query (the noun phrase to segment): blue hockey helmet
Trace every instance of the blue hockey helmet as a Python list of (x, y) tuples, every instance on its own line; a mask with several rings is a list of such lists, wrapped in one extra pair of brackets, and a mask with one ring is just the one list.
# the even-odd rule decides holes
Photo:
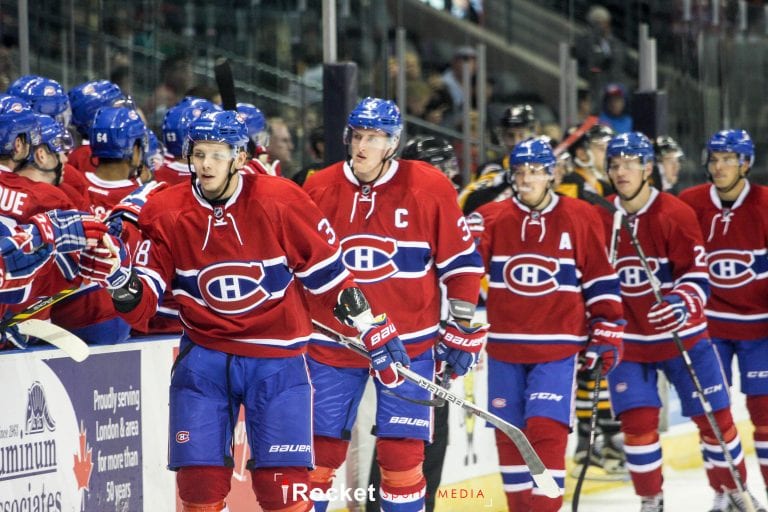
[(190, 155), (195, 142), (202, 141), (223, 143), (228, 145), (235, 151), (246, 148), (249, 139), (246, 125), (242, 115), (234, 111), (211, 111), (205, 112), (191, 122), (188, 128), (185, 154)]
[(56, 80), (36, 75), (26, 75), (16, 80), (8, 89), (8, 93), (25, 99), (30, 105), (33, 111), (39, 114), (44, 114), (52, 117), (64, 126), (68, 126), (71, 119), (71, 112), (69, 99), (62, 86)]
[(65, 153), (70, 152), (73, 146), (73, 140), (69, 131), (65, 129), (63, 125), (50, 116), (41, 114), (35, 114), (39, 124), (41, 139), (41, 144), (46, 145), (52, 153)]
[(519, 143), (514, 147), (509, 156), (509, 164), (512, 171), (517, 165), (534, 164), (543, 165), (548, 174), (553, 175), (555, 165), (557, 161), (548, 138), (542, 137), (531, 137)]
[(143, 152), (142, 157), (147, 151), (147, 129), (141, 118), (136, 111), (127, 107), (103, 107), (97, 111), (94, 117), (89, 138), (92, 155), (99, 158), (106, 158), (128, 160), (132, 159), (134, 146), (139, 143)]
[(0, 95), (0, 155), (8, 156), (14, 154), (14, 142), (18, 136), (24, 136), (27, 142), (32, 146), (36, 146), (40, 144), (40, 130), (38, 122), (28, 103), (24, 100), (18, 97), (10, 95)]
[(86, 137), (90, 134), (92, 122), (96, 113), (100, 108), (113, 106), (119, 101), (125, 99), (125, 96), (117, 85), (107, 80), (96, 80), (87, 82), (80, 84), (69, 91), (68, 95), (72, 112), (72, 124), (75, 126), (82, 136)]
[(754, 157), (755, 151), (754, 144), (748, 132), (740, 129), (729, 129), (719, 131), (710, 138), (707, 144), (707, 164), (709, 161), (712, 153), (723, 152), (731, 152), (738, 155), (740, 163), (748, 162), (750, 166), (754, 163)]
[(347, 128), (345, 129), (344, 142), (349, 145), (351, 133), (352, 129), (369, 129), (381, 131), (393, 139), (399, 138), (402, 128), (402, 119), (400, 111), (396, 104), (392, 101), (378, 98), (366, 97), (353, 109), (348, 118)]
[(219, 111), (223, 110), (220, 105), (216, 104), (209, 100), (204, 98), (193, 96), (186, 96), (174, 106), (195, 107), (205, 111), (210, 110)]
[[(641, 132), (631, 132), (615, 135), (609, 142), (606, 151), (606, 160), (608, 164), (612, 158), (621, 156), (638, 157), (643, 165), (654, 161), (655, 154), (653, 145), (649, 139)], [(610, 165), (605, 165), (607, 169)]]
[(254, 105), (249, 103), (237, 103), (236, 107), (237, 111), (243, 116), (248, 130), (249, 139), (255, 144), (259, 146), (266, 147), (269, 143), (269, 136), (266, 118), (261, 110)]
[(162, 133), (163, 141), (169, 152), (176, 158), (181, 158), (184, 154), (184, 144), (186, 140), (188, 125), (195, 119), (199, 117), (205, 111), (213, 110), (213, 103), (203, 100), (205, 103), (199, 102), (189, 103), (181, 102), (175, 106), (170, 108), (165, 114), (162, 126)]

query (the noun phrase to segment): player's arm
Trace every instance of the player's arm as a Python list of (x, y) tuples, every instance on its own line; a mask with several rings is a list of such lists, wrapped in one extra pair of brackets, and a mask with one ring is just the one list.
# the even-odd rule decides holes
[(709, 293), (709, 282), (705, 248), (699, 225), (692, 209), (686, 205), (680, 203), (668, 225), (671, 231), (666, 237), (668, 245), (667, 252), (673, 280), (673, 288), (664, 294), (661, 301), (656, 302), (650, 309), (647, 316), (649, 322), (658, 331), (664, 333), (679, 331), (688, 324), (701, 322), (704, 317), (704, 309)]
[(473, 234), (465, 218), (446, 188), (445, 194), (436, 195), (437, 203), (437, 236), (434, 255), (437, 274), (446, 287), (446, 294), (449, 304), (449, 314), (436, 350), (437, 359), (448, 363), (456, 375), (465, 375), (476, 363), (489, 326), (483, 323), (472, 323), (480, 289), (480, 282), (484, 272), (483, 262), (474, 242)]

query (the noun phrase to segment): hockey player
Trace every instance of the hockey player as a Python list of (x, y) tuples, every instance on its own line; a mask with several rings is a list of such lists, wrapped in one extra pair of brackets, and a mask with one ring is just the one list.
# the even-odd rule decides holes
[[(757, 455), (764, 481), (768, 483), (768, 385), (763, 377), (768, 370), (768, 316), (768, 276), (762, 269), (766, 264), (765, 248), (768, 237), (768, 213), (764, 210), (768, 199), (768, 189), (749, 182), (748, 177), (754, 158), (754, 145), (747, 131), (730, 129), (716, 132), (707, 142), (707, 174), (712, 183), (700, 185), (683, 191), (679, 197), (694, 209), (703, 234), (711, 287), (711, 296), (705, 311), (713, 343), (718, 350), (729, 384), (732, 383), (732, 364), (734, 357), (738, 360), (741, 378), (741, 391), (747, 395), (747, 408), (755, 428), (754, 437)], [(712, 510), (725, 510), (729, 501), (719, 492)]]
[[(457, 206), (455, 190), (444, 175), (426, 163), (394, 159), (402, 127), (400, 111), (392, 101), (369, 97), (362, 100), (350, 113), (344, 135), (350, 158), (315, 173), (305, 182), (305, 188), (336, 229), (347, 264), (375, 307), (387, 310), (397, 324), (414, 371), (431, 380), (434, 376), (436, 343), (438, 359), (447, 361), (458, 376), (471, 369), (481, 348), (486, 326), (471, 325), (482, 269), (467, 225)], [(315, 390), (314, 430), (317, 468), (310, 474), (313, 488), (324, 492), (330, 488), (336, 470), (344, 462), (359, 403), (369, 376), (367, 361), (332, 342), (314, 338), (310, 346), (310, 369)], [(381, 391), (401, 384), (395, 376), (377, 374), (376, 448), (381, 475), (381, 509), (386, 512), (420, 510), (424, 507), (425, 481), (422, 471), (425, 442), (431, 442), (431, 411), (428, 407), (411, 403)], [(395, 390), (398, 395), (424, 400), (430, 394), (408, 382)], [(444, 333), (440, 335), (441, 282), (446, 286), (449, 314)], [(313, 307), (313, 318), (326, 326), (333, 322), (330, 313)], [(316, 510), (324, 512), (329, 502), (316, 501)]]
[(183, 149), (186, 138), (188, 126), (192, 120), (197, 118), (205, 111), (218, 110), (215, 104), (207, 100), (188, 96), (167, 111), (162, 124), (162, 138), (168, 152), (173, 158), (172, 162), (165, 163), (155, 172), (155, 178), (159, 181), (163, 181), (172, 185), (190, 180), (190, 170)]
[(269, 144), (270, 138), (266, 119), (262, 111), (254, 105), (247, 103), (238, 103), (236, 106), (238, 111), (244, 118), (248, 131), (249, 141), (247, 150), (249, 158), (243, 171), (248, 173), (267, 174), (275, 176), (280, 176), (280, 170), (279, 163), (274, 167), (269, 161), (269, 156), (266, 149)]
[[(423, 466), (423, 471), (426, 482), (425, 511), (432, 512), (435, 506), (436, 496), (440, 483), (446, 450), (448, 443), (448, 419), (449, 407), (439, 407), (434, 410), (433, 427), (433, 441), (425, 446), (425, 454)], [(459, 173), (457, 157), (452, 145), (442, 137), (429, 135), (420, 135), (412, 138), (407, 141), (401, 153), (401, 160), (419, 160), (430, 164), (444, 173), (452, 182), (456, 186), (454, 179), (458, 177)], [(374, 456), (371, 467), (371, 478), (370, 482), (376, 489), (380, 488), (381, 477), (374, 450)], [(366, 504), (366, 512), (378, 512), (380, 508), (378, 500)], [(441, 317), (447, 313), (447, 303), (444, 302)], [(438, 371), (438, 377), (442, 380), (442, 375)]]
[(117, 85), (107, 80), (95, 80), (80, 84), (69, 91), (68, 95), (72, 112), (72, 123), (81, 137), (80, 145), (69, 155), (71, 165), (82, 172), (93, 172), (97, 164), (92, 157), (89, 144), (93, 120), (96, 113), (102, 107), (114, 106), (126, 101), (124, 94)]
[[(658, 430), (660, 402), (657, 390), (657, 371), (663, 371), (681, 399), (682, 414), (692, 419), (698, 428), (712, 465), (707, 468), (708, 477), (715, 486), (732, 492), (736, 486), (712, 428), (706, 418), (684, 359), (673, 341), (673, 332), (678, 336), (690, 356), (690, 360), (713, 411), (715, 419), (741, 476), (745, 480), (746, 474), (741, 443), (731, 415), (727, 390), (719, 358), (708, 336), (704, 310), (709, 290), (705, 248), (695, 214), (691, 208), (672, 195), (658, 191), (649, 184), (654, 158), (653, 146), (646, 136), (637, 131), (613, 137), (607, 148), (607, 164), (611, 181), (617, 193), (613, 205), (626, 216), (655, 276), (647, 276), (627, 232), (623, 229), (619, 235), (617, 262), (626, 321), (624, 359), (608, 377), (612, 406), (621, 423), (627, 466), (637, 495), (641, 497), (641, 511), (646, 512), (663, 511), (662, 476), (662, 456)], [(611, 232), (613, 215), (604, 208), (599, 211), (607, 233)], [(656, 302), (651, 279), (655, 280), (664, 298)], [(740, 494), (733, 492), (732, 497), (738, 503), (742, 503)]]
[(465, 214), (474, 211), (480, 206), (491, 201), (502, 200), (511, 197), (511, 189), (507, 180), (507, 172), (509, 168), (509, 154), (516, 144), (536, 134), (538, 125), (533, 109), (530, 105), (521, 104), (508, 107), (503, 113), (496, 131), (497, 138), (506, 150), (500, 158), (480, 165), (477, 171), (477, 179), (465, 187), (459, 195), (459, 203)]
[[(587, 355), (585, 367), (593, 370), (599, 358), (603, 375), (609, 373), (621, 360), (623, 323), (618, 278), (608, 262), (597, 215), (588, 204), (553, 194), (552, 183), (556, 160), (550, 145), (539, 137), (519, 143), (509, 156), (514, 194), (512, 200), (489, 203), (476, 211), (484, 220), (484, 229), (479, 248), (489, 274), (490, 284), (486, 305), (491, 329), (488, 338), (489, 411), (524, 430), (542, 460), (562, 489), (564, 485), (566, 444), (572, 417), (573, 390), (578, 354), (586, 345)], [(496, 431), (497, 446), (509, 511), (558, 511), (563, 498), (552, 499), (539, 494), (517, 449), (503, 433)], [(537, 311), (534, 316), (525, 311)]]
[(131, 264), (119, 239), (108, 239), (98, 248), (82, 253), (81, 272), (109, 289), (116, 307), (129, 323), (139, 323), (154, 314), (163, 291), (171, 287), (178, 299), (185, 330), (172, 376), (170, 396), (170, 468), (176, 470), (178, 488), (185, 512), (222, 511), (230, 488), (236, 413), (242, 403), (246, 411), (246, 429), (253, 458), (249, 463), (253, 487), (262, 508), (268, 512), (303, 512), (312, 510), (312, 501), (304, 501), (299, 484), (308, 485), (308, 468), (313, 465), (311, 423), (311, 388), (303, 352), (313, 328), (299, 287), (303, 285), (325, 305), (361, 329), (363, 340), (374, 353), (374, 369), (396, 379), (393, 357), (407, 364), (395, 327), (384, 315), (374, 319), (367, 302), (342, 263), (337, 236), (330, 224), (303, 191), (290, 181), (263, 175), (245, 176), (239, 173), (247, 158), (245, 150), (248, 139), (245, 124), (235, 111), (204, 112), (189, 125), (187, 153), (196, 179), (191, 186), (173, 186), (150, 197), (138, 220), (146, 237)]
[[(105, 107), (98, 110), (91, 126), (90, 148), (93, 156), (99, 159), (94, 172), (85, 172), (92, 211), (101, 218), (107, 217), (114, 206), (123, 198), (141, 185), (137, 178), (142, 168), (144, 156), (147, 150), (147, 129), (135, 110), (125, 107)], [(108, 294), (103, 290), (97, 290), (81, 296), (74, 296), (52, 306), (52, 317), (53, 321), (90, 343), (114, 343), (126, 340), (130, 332), (130, 326), (118, 317)], [(140, 237), (137, 230), (127, 230), (122, 236), (132, 251), (137, 247)]]
[[(573, 172), (564, 177), (562, 184), (557, 188), (557, 192), (565, 196), (583, 198), (583, 190), (601, 196), (607, 196), (613, 192), (605, 168), (605, 153), (608, 143), (615, 133), (609, 126), (598, 124), (591, 128), (571, 146), (567, 149), (573, 157)], [(574, 126), (569, 132), (576, 129)]]
[(681, 167), (681, 161), (685, 156), (678, 143), (670, 136), (658, 136), (654, 141), (655, 163), (653, 178), (653, 185), (660, 190), (677, 195), (679, 188), (678, 184)]
[(21, 168), (32, 153), (32, 148), (40, 143), (40, 131), (37, 119), (26, 101), (15, 96), (0, 94), (0, 116), (3, 122), (0, 126), (0, 172), (13, 172)]

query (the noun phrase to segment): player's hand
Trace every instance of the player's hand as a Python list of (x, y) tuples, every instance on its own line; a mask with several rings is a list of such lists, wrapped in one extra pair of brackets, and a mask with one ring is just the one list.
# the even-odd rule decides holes
[(591, 326), (590, 342), (587, 346), (583, 362), (579, 370), (594, 370), (599, 361), (601, 365), (601, 375), (604, 377), (614, 370), (621, 360), (623, 356), (623, 335), (624, 327), (626, 322), (622, 320), (621, 322), (616, 323), (604, 321), (596, 321)]
[(703, 313), (703, 309), (697, 296), (692, 293), (680, 290), (675, 290), (663, 296), (661, 301), (654, 304), (648, 311), (647, 318), (656, 331), (664, 333), (676, 332), (684, 327), (688, 321), (697, 319), (701, 317)]
[(53, 253), (51, 245), (45, 244), (34, 246), (33, 236), (30, 232), (35, 226), (20, 226), (14, 235), (0, 237), (0, 258), (2, 258), (2, 272), (0, 272), (0, 284), (9, 280), (30, 278), (43, 266), (50, 260)]
[[(10, 347), (15, 347), (22, 350), (27, 348), (29, 339), (28, 337), (20, 333), (18, 327), (15, 325), (0, 328), (0, 349), (4, 349)], [(13, 315), (13, 313), (8, 311), (1, 320), (4, 322), (10, 319)]]
[(464, 325), (452, 319), (448, 321), (441, 339), (436, 348), (436, 359), (447, 363), (453, 369), (453, 373), (459, 376), (465, 375), (476, 363), (489, 327), (489, 324), (478, 324)]
[(37, 214), (30, 219), (31, 224), (27, 229), (33, 237), (32, 245), (36, 246), (42, 244), (52, 244), (56, 252), (63, 254), (81, 251), (86, 248), (95, 246), (107, 230), (106, 226), (93, 215), (74, 210), (52, 210), (45, 213)]
[(116, 289), (122, 287), (130, 278), (132, 266), (128, 253), (122, 241), (118, 238), (105, 234), (96, 247), (87, 249), (80, 254), (80, 275), (84, 278), (97, 283), (103, 287), (110, 289)]
[(167, 183), (155, 181), (151, 181), (142, 185), (126, 196), (116, 205), (112, 209), (107, 219), (108, 223), (114, 219), (119, 218), (137, 223), (139, 215), (142, 209), (151, 195), (167, 187)]
[(385, 387), (392, 388), (399, 386), (405, 380), (397, 372), (397, 363), (407, 367), (411, 362), (406, 350), (398, 336), (395, 325), (383, 314), (374, 318), (367, 327), (359, 324), (355, 326), (361, 329), (361, 338), (369, 352), (371, 359), (371, 366), (375, 376)]

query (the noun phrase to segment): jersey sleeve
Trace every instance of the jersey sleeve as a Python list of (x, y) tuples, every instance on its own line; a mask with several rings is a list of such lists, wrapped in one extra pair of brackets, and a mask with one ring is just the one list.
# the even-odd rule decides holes
[(671, 231), (666, 238), (668, 245), (667, 251), (669, 256), (674, 290), (692, 294), (700, 300), (702, 306), (706, 304), (709, 294), (709, 281), (705, 247), (699, 224), (693, 209), (681, 201), (675, 199), (676, 207), (672, 212), (674, 221), (667, 223)]
[(279, 220), (274, 224), (278, 232), (278, 237), (286, 254), (289, 266), (309, 293), (316, 296), (324, 304), (332, 308), (337, 304), (338, 293), (343, 289), (354, 285), (353, 276), (343, 263), (339, 240), (331, 224), (307, 194), (296, 186), (295, 189), (300, 196), (280, 209)]
[(603, 227), (603, 222), (597, 212), (589, 205), (578, 203), (580, 207), (578, 211), (578, 216), (581, 221), (581, 240), (579, 240), (577, 256), (579, 260), (579, 267), (582, 274), (582, 294), (590, 320), (602, 319), (614, 323), (622, 319), (623, 312), (619, 278), (608, 259), (606, 239)]
[(473, 237), (466, 220), (455, 200), (455, 193), (446, 179), (445, 185), (435, 199), (436, 231), (435, 235), (434, 258), (438, 277), (445, 285), (447, 289), (447, 298), (463, 300), (474, 304), (477, 300), (481, 278), (484, 273), (482, 261), (474, 243)]

